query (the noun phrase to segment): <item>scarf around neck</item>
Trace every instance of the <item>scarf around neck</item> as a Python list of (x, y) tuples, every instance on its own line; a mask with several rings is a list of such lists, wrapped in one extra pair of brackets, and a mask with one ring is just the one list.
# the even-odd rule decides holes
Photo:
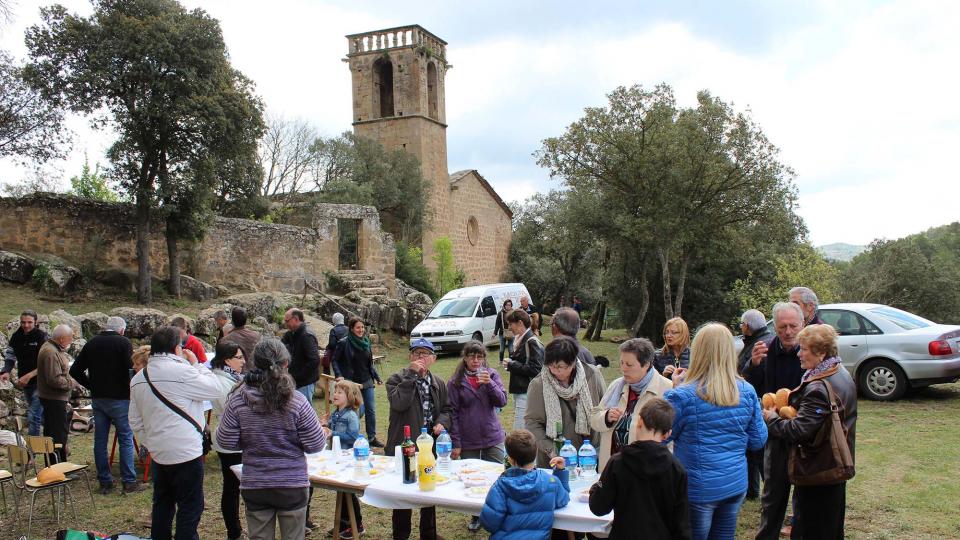
[(546, 432), (548, 437), (552, 439), (558, 435), (556, 431), (556, 422), (562, 422), (562, 414), (560, 406), (560, 398), (569, 401), (577, 398), (577, 403), (575, 427), (575, 432), (586, 437), (590, 437), (589, 414), (593, 404), (589, 388), (586, 381), (585, 366), (577, 359), (575, 366), (575, 375), (573, 384), (568, 387), (563, 387), (546, 367), (542, 373), (544, 403), (546, 415)]
[(347, 338), (349, 343), (355, 348), (362, 351), (366, 351), (370, 350), (371, 346), (370, 341), (368, 336), (363, 336), (362, 338), (358, 338), (353, 332), (349, 332)]
[(236, 371), (228, 365), (223, 365), (222, 371), (231, 377), (234, 381), (238, 382), (242, 380), (241, 374)]
[[(622, 377), (611, 383), (614, 387), (606, 405), (608, 408), (617, 407), (626, 384), (625, 379)], [(651, 364), (645, 376), (638, 382), (629, 384), (630, 389), (637, 395), (640, 396), (652, 380), (655, 370)]]
[(839, 357), (831, 357), (825, 359), (813, 368), (806, 371), (802, 376), (802, 383), (817, 375), (822, 374), (840, 363), (841, 361)]

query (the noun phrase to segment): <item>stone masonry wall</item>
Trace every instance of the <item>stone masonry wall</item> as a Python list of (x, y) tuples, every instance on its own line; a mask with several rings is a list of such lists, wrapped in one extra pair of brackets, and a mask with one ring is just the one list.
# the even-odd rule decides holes
[[(338, 238), (335, 217), (351, 217), (357, 208), (375, 213), (376, 209), (349, 205), (322, 205), (326, 216), (333, 216), (332, 221), (317, 222), (315, 227), (302, 227), (220, 217), (214, 219), (203, 241), (191, 248), (183, 247), (181, 272), (203, 281), (232, 288), (302, 292), (304, 279), (324, 283), (326, 271), (336, 271), (338, 267)], [(80, 267), (94, 263), (98, 269), (115, 269), (137, 272), (134, 211), (131, 205), (104, 202), (59, 195), (41, 194), (20, 199), (0, 197), (0, 249), (54, 255)], [(361, 264), (365, 270), (387, 278), (394, 278), (394, 249), (392, 237), (383, 238), (378, 230), (380, 221), (367, 218), (363, 222), (360, 254)], [(167, 271), (166, 247), (162, 224), (153, 226), (150, 257), (153, 275), (163, 278)], [(336, 216), (338, 206), (347, 206), (343, 216)]]
[[(451, 205), (455, 221), (450, 225), (450, 237), (453, 243), (456, 264), (467, 273), (466, 285), (474, 285), (500, 282), (508, 268), (509, 247), (512, 233), (511, 220), (504, 210), (485, 189), (473, 171), (454, 184), (451, 194)], [(468, 229), (471, 216), (476, 219), (478, 233), (474, 244), (470, 240)]]

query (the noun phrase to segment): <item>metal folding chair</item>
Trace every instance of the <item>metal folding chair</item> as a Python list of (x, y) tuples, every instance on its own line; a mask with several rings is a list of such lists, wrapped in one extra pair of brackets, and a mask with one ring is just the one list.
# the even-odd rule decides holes
[(6, 487), (9, 483), (13, 495), (15, 519), (17, 524), (19, 524), (19, 501), (17, 488), (13, 473), (4, 469), (0, 469), (0, 497), (2, 497), (4, 514), (7, 510)]

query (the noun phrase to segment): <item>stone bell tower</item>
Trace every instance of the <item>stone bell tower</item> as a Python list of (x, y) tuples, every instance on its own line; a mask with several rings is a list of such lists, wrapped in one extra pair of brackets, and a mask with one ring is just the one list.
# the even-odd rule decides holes
[(388, 150), (403, 149), (419, 159), (423, 176), (430, 183), (429, 205), (433, 217), (425, 226), (422, 241), (425, 265), (432, 268), (433, 243), (436, 238), (449, 234), (451, 215), (450, 178), (448, 172), (446, 136), (444, 77), (449, 66), (446, 62), (446, 42), (417, 25), (381, 30), (349, 35), (347, 59), (352, 77), (353, 127), (356, 135), (376, 140)]

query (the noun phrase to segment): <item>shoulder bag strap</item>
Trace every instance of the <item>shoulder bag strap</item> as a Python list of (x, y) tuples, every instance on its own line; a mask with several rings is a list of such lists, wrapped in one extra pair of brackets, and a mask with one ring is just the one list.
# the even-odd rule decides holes
[(143, 368), (144, 377), (154, 395), (165, 405), (172, 411), (186, 420), (203, 436), (204, 434), (203, 428), (188, 414), (164, 397), (153, 384), (150, 380), (147, 366)]

